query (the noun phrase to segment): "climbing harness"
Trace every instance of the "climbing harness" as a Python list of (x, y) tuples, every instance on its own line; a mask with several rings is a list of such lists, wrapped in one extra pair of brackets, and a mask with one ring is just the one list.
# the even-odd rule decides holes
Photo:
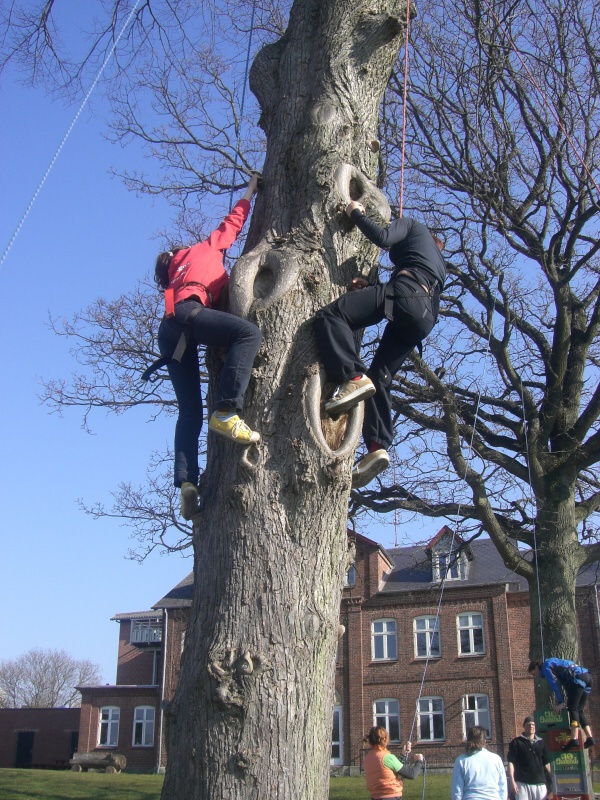
[(197, 316), (205, 307), (200, 304), (188, 314), (179, 338), (172, 355), (169, 357), (162, 357), (154, 361), (142, 374), (141, 379), (144, 381), (148, 381), (154, 372), (174, 361), (180, 362), (192, 338), (192, 329), (194, 320)]
[(111, 47), (102, 65), (96, 75), (78, 110), (35, 191), (12, 236), (0, 260), (0, 269), (8, 255), (34, 204), (53, 167), (85, 106), (104, 71), (138, 6), (141, 0), (136, 0), (135, 4), (128, 16), (120, 32)]

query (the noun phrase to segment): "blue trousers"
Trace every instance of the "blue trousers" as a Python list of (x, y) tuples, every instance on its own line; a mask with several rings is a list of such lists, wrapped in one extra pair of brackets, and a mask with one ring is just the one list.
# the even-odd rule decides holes
[(411, 350), (429, 334), (436, 322), (439, 296), (427, 294), (417, 281), (411, 277), (402, 275), (395, 278), (393, 284), (393, 321), (387, 323), (372, 362), (368, 370), (362, 361), (353, 332), (382, 322), (385, 317), (386, 285), (370, 286), (360, 290), (350, 291), (331, 304), (319, 310), (315, 317), (315, 333), (322, 363), (329, 379), (336, 384), (341, 384), (359, 375), (366, 374), (374, 382), (376, 394), (365, 401), (363, 439), (367, 445), (377, 442), (387, 449), (391, 446), (394, 435), (392, 420), (391, 387), (394, 375), (398, 372)]
[[(215, 396), (215, 409), (220, 410), (229, 410), (241, 412), (245, 393), (250, 379), (253, 362), (263, 337), (258, 327), (249, 321), (229, 313), (202, 307), (191, 323), (189, 344), (180, 362), (173, 361), (168, 364), (168, 371), (178, 403), (178, 417), (175, 430), (174, 457), (174, 483), (178, 488), (185, 481), (197, 484), (199, 476), (198, 451), (198, 442), (203, 420), (203, 408), (200, 384), (200, 374), (197, 347), (193, 344), (228, 348)], [(184, 300), (175, 305), (175, 317), (162, 319), (158, 334), (158, 345), (162, 356), (171, 357), (190, 313), (201, 305), (196, 300)]]

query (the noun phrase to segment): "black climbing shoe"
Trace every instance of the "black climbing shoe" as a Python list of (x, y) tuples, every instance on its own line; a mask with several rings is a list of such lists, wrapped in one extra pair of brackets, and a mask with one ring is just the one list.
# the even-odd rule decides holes
[(566, 744), (561, 747), (563, 748), (561, 748), (563, 752), (567, 752), (571, 750), (572, 749), (578, 749), (579, 747), (579, 741), (576, 739), (570, 739)]

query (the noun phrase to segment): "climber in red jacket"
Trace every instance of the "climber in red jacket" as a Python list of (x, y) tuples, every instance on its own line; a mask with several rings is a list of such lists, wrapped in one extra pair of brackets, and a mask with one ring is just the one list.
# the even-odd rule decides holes
[(249, 214), (251, 200), (258, 187), (259, 175), (253, 174), (245, 193), (218, 227), (207, 239), (189, 247), (176, 247), (157, 256), (154, 279), (165, 294), (166, 313), (159, 327), (158, 344), (162, 357), (143, 375), (147, 379), (154, 369), (166, 364), (177, 400), (179, 411), (175, 433), (175, 465), (174, 484), (181, 489), (181, 514), (188, 520), (198, 511), (198, 442), (203, 420), (203, 414), (197, 344), (228, 349), (215, 395), (214, 411), (208, 422), (209, 430), (245, 446), (258, 442), (260, 438), (240, 417), (254, 359), (261, 343), (261, 332), (252, 322), (218, 309), (219, 298), (229, 279), (224, 267), (224, 251), (233, 244)]

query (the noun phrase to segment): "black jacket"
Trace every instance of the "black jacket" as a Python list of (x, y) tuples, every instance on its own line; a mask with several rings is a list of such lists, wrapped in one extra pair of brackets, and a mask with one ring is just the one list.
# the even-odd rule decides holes
[(525, 735), (520, 735), (511, 741), (508, 749), (507, 760), (514, 765), (514, 773), (515, 781), (527, 784), (543, 784), (550, 785), (550, 776), (544, 765), (549, 763), (548, 753), (544, 741), (536, 736), (532, 742)]
[(364, 235), (373, 243), (382, 248), (388, 248), (391, 261), (398, 270), (403, 269), (414, 270), (425, 278), (431, 286), (437, 281), (441, 291), (446, 277), (446, 265), (443, 257), (428, 228), (423, 224), (405, 216), (392, 222), (384, 229), (357, 209), (351, 212), (351, 218)]

